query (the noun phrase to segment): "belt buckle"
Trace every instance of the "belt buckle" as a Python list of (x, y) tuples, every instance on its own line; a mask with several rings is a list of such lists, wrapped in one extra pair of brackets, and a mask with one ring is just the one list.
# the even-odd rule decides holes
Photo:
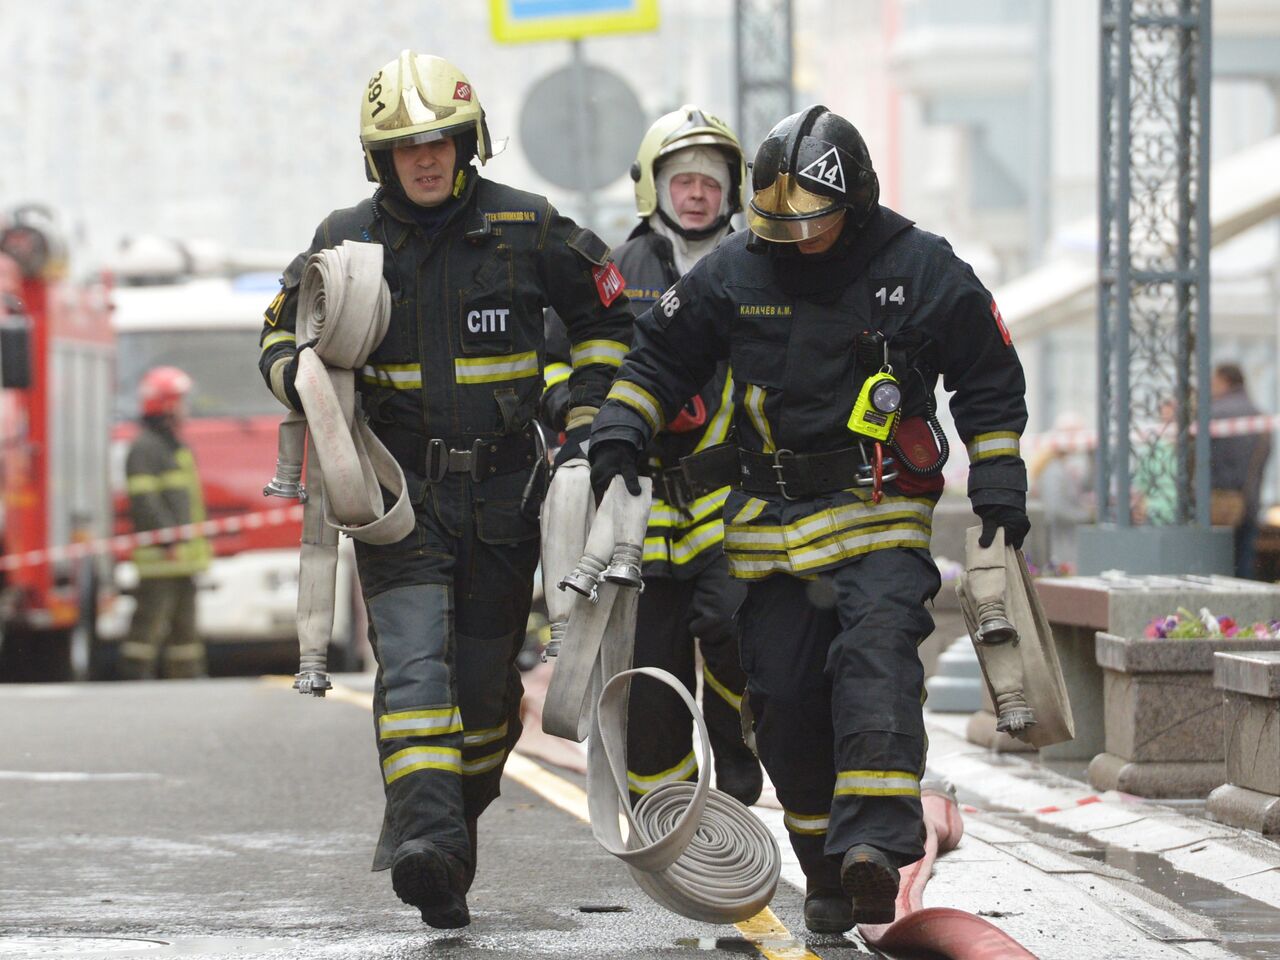
[(794, 502), (801, 498), (791, 496), (787, 490), (787, 482), (782, 474), (785, 468), (783, 456), (794, 457), (794, 453), (790, 449), (782, 448), (774, 452), (772, 468), (776, 476), (775, 482), (785, 500)]
[(449, 452), (443, 440), (434, 437), (428, 443), (425, 467), (427, 481), (434, 484), (442, 482), (448, 473), (449, 465)]
[(469, 449), (463, 449), (449, 448), (445, 460), (447, 473), (468, 473), (473, 481), (478, 483), (481, 479), (479, 467), (482, 441), (477, 437)]

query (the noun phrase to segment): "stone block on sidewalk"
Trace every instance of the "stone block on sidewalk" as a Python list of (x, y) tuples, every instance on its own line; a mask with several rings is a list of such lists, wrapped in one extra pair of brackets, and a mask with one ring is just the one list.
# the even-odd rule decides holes
[(1227, 782), (1234, 785), (1274, 796), (1280, 796), (1280, 649), (1264, 652), (1230, 654), (1220, 653), (1215, 658), (1215, 683), (1223, 696)]

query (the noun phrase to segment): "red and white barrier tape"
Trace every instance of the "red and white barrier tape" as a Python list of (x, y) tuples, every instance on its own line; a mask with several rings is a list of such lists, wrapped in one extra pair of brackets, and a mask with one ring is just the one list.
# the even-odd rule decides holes
[(31, 551), (0, 557), (0, 571), (82, 558), (94, 555), (111, 554), (143, 546), (172, 544), (198, 536), (213, 537), (286, 524), (301, 522), (303, 509), (299, 503), (168, 528), (73, 543), (44, 550)]

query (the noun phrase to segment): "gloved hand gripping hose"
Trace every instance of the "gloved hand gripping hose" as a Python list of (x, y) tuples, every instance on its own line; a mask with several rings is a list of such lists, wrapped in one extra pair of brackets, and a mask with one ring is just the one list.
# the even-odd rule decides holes
[[(300, 566), (298, 614), (300, 665), (294, 685), (301, 693), (322, 696), (331, 685), (327, 671), (327, 649), (333, 625), (338, 535), (341, 531), (368, 543), (393, 543), (411, 533), (415, 520), (401, 468), (360, 416), (355, 393), (355, 374), (385, 335), (390, 318), (390, 296), (382, 275), (382, 245), (347, 241), (340, 246), (314, 254), (307, 262), (299, 295), (297, 339), (316, 339), (315, 347), (299, 354), (295, 388), (303, 407), (302, 416), (290, 413), (281, 425), (276, 475), (264, 491), (265, 495), (296, 496), (305, 503)], [(312, 452), (306, 469), (310, 495), (298, 483), (304, 446), (298, 439), (303, 421)], [(391, 510), (383, 511), (382, 486), (397, 498)]]

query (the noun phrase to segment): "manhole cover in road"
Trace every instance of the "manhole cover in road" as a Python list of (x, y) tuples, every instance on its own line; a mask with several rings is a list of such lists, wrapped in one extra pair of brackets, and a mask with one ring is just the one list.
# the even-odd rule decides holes
[(76, 957), (88, 954), (133, 953), (169, 946), (168, 942), (157, 940), (96, 937), (0, 937), (0, 957), (19, 957), (24, 958), (47, 957)]

